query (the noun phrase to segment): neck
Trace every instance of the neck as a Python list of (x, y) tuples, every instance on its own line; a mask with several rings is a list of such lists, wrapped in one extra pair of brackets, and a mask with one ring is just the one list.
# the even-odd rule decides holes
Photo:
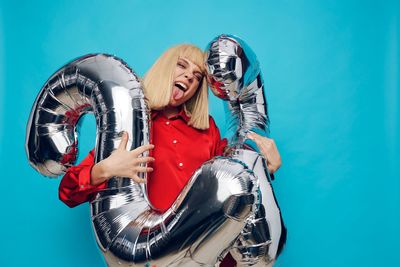
[(164, 108), (162, 112), (163, 112), (164, 116), (167, 116), (165, 117), (170, 118), (177, 115), (179, 112), (181, 107), (174, 107), (168, 106)]

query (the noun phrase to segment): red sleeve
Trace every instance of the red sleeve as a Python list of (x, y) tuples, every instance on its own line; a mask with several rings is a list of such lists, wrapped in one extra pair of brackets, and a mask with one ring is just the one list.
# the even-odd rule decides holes
[(90, 200), (93, 193), (101, 189), (105, 189), (106, 183), (101, 184), (96, 186), (90, 185), (90, 178), (91, 170), (94, 165), (94, 149), (88, 155), (79, 165), (75, 166), (69, 168), (63, 177), (60, 183), (59, 188), (59, 199), (63, 202), (70, 207), (74, 207), (85, 202)]
[(213, 155), (211, 156), (219, 156), (223, 154), (224, 150), (227, 145), (227, 139), (225, 138), (221, 140), (221, 138), (219, 130), (215, 123), (215, 122), (211, 116), (210, 117), (210, 121), (209, 126), (210, 132), (212, 136), (213, 140)]

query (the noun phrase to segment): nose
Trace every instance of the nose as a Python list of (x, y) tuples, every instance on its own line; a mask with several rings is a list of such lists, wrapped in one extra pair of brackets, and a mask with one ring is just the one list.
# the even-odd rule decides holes
[(185, 78), (191, 82), (193, 78), (193, 74), (189, 71), (186, 71), (184, 75)]

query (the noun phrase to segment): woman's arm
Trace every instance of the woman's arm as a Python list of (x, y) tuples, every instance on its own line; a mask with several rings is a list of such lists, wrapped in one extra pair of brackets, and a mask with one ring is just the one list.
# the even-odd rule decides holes
[(141, 166), (155, 160), (151, 157), (139, 157), (142, 153), (154, 147), (153, 145), (147, 145), (139, 147), (131, 151), (126, 151), (126, 145), (128, 141), (128, 135), (125, 133), (122, 138), (120, 146), (107, 158), (94, 165), (94, 151), (92, 150), (89, 154), (79, 165), (70, 167), (62, 179), (59, 188), (59, 196), (60, 200), (70, 207), (74, 207), (82, 203), (90, 200), (93, 193), (106, 187), (105, 181), (114, 176), (123, 177), (129, 177), (139, 183), (144, 181), (137, 174), (140, 172), (151, 172), (152, 168)]
[(62, 179), (59, 186), (59, 196), (60, 200), (64, 202), (68, 207), (74, 207), (80, 204), (90, 200), (91, 194), (105, 187), (105, 184), (103, 185), (100, 184), (96, 186), (92, 185), (90, 181), (90, 176), (91, 170), (94, 165), (94, 149), (88, 155), (79, 165), (70, 167), (65, 174)]

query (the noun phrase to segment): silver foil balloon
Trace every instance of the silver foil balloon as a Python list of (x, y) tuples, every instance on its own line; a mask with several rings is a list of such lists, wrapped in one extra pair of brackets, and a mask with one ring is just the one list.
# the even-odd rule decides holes
[[(149, 204), (146, 197), (146, 190), (128, 178), (114, 177), (108, 181), (107, 188), (98, 192), (91, 204), (92, 222), (98, 244), (109, 266), (213, 266), (225, 255), (237, 238), (256, 209), (258, 182), (253, 173), (246, 165), (236, 159), (217, 157), (203, 164), (193, 175), (170, 209), (163, 213), (156, 212)], [(89, 112), (94, 113), (97, 125), (96, 154), (95, 161), (97, 162), (109, 156), (119, 145), (121, 131), (128, 131), (130, 139), (126, 148), (130, 150), (149, 142), (149, 115), (138, 77), (133, 72), (122, 60), (108, 55), (98, 54), (81, 57), (63, 67), (50, 77), (41, 90), (34, 104), (27, 128), (26, 150), (30, 164), (45, 176), (56, 176), (62, 174), (75, 163), (77, 152), (77, 122), (82, 115)]]
[(63, 173), (76, 162), (78, 140), (77, 123), (81, 116), (87, 113), (95, 113), (97, 127), (96, 152), (96, 161), (100, 161), (110, 155), (113, 150), (118, 147), (120, 140), (119, 134), (123, 131), (127, 131), (130, 138), (128, 145), (129, 150), (141, 145), (149, 143), (148, 114), (139, 80), (130, 68), (121, 60), (108, 55), (99, 54), (84, 56), (66, 65), (51, 76), (41, 90), (33, 106), (27, 126), (26, 150), (30, 164), (44, 175), (54, 177)]
[(271, 266), (281, 251), (286, 240), (286, 230), (281, 215), (280, 209), (276, 200), (271, 183), (271, 178), (268, 172), (264, 158), (258, 152), (257, 146), (252, 142), (246, 139), (246, 135), (250, 130), (265, 136), (269, 135), (269, 120), (267, 110), (267, 103), (263, 91), (264, 85), (260, 70), (259, 64), (254, 53), (248, 45), (238, 37), (230, 35), (221, 35), (210, 42), (206, 49), (207, 55), (206, 63), (207, 67), (207, 78), (211, 89), (215, 95), (226, 101), (227, 116), (232, 128), (232, 136), (230, 136), (230, 148), (225, 156), (236, 159), (245, 164), (252, 170), (259, 181), (260, 187), (259, 197), (257, 203), (257, 208), (254, 214), (248, 218), (246, 225), (230, 252), (237, 261), (239, 266)]

